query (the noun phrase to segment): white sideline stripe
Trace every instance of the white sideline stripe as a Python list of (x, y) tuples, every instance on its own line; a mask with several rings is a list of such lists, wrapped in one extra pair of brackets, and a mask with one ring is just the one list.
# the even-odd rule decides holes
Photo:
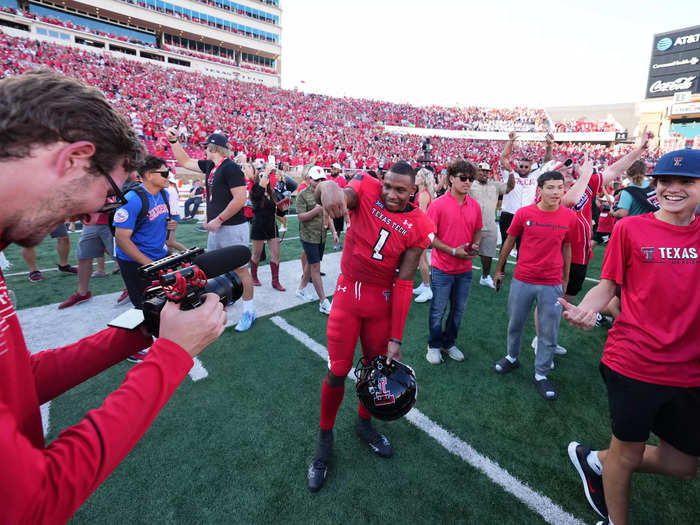
[[(5, 277), (9, 277), (27, 275), (29, 274), (28, 270), (23, 272), (17, 272), (5, 274)], [(55, 268), (38, 269), (41, 273), (53, 271), (59, 271), (57, 267), (53, 267)], [(114, 264), (114, 260), (107, 260), (109, 261), (105, 261), (105, 264)]]
[(48, 401), (40, 406), (40, 411), (42, 422), (44, 437), (47, 436), (50, 429), (50, 409), (51, 401)]
[[(473, 447), (431, 420), (417, 409), (413, 408), (405, 417), (411, 423), (426, 433), (440, 444), (444, 448), (487, 476), (490, 480), (501, 487), (542, 517), (546, 521), (554, 525), (584, 525), (584, 523), (565, 511), (549, 498), (535, 491), (506, 471), (495, 462), (476, 451)], [(279, 316), (273, 316), (271, 321), (324, 360), (328, 359), (327, 349), (304, 332), (289, 324), (286, 320)], [(350, 373), (350, 377), (354, 378), (354, 374)]]
[(194, 364), (188, 374), (191, 378), (195, 382), (208, 377), (208, 372), (201, 362), (198, 357), (194, 357), (193, 360)]

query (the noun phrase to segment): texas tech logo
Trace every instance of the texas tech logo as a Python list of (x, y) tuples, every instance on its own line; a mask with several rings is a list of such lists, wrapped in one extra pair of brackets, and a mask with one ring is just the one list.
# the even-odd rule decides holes
[(674, 163), (674, 167), (681, 167), (682, 165), (683, 157), (674, 157), (673, 159)]
[(654, 260), (654, 255), (656, 248), (652, 247), (642, 247), (641, 250), (645, 261), (653, 262)]
[(386, 388), (387, 382), (387, 377), (382, 377), (378, 382), (379, 389), (374, 392), (375, 405), (379, 406), (391, 404), (395, 404), (395, 396), (391, 392), (387, 392)]

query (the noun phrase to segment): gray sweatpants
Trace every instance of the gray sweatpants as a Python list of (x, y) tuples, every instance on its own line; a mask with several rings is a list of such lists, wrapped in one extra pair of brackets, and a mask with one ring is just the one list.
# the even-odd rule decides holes
[(517, 358), (520, 352), (523, 327), (531, 311), (533, 302), (537, 301), (539, 332), (535, 362), (535, 372), (545, 377), (549, 371), (557, 343), (559, 326), (561, 315), (561, 307), (557, 301), (563, 294), (562, 285), (538, 285), (525, 283), (513, 278), (511, 283), (508, 301), (509, 322), (508, 329), (508, 355)]

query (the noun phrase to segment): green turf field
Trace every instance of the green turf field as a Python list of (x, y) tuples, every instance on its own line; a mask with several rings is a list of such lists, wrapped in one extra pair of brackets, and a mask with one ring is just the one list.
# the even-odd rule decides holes
[[(267, 318), (257, 320), (250, 331), (240, 334), (229, 328), (219, 340), (199, 356), (210, 376), (195, 383), (188, 376), (138, 445), (77, 513), (73, 524), (148, 523), (448, 523), (517, 524), (546, 522), (541, 516), (404, 419), (376, 425), (390, 437), (396, 454), (388, 460), (374, 456), (353, 432), (357, 401), (352, 383), (348, 381), (335, 432), (336, 444), (327, 483), (319, 494), (308, 493), (305, 477), (317, 433), (321, 381), (327, 369), (325, 362)], [(560, 391), (560, 400), (546, 403), (536, 392), (532, 383), (533, 354), (528, 345), (534, 333), (531, 323), (525, 332), (521, 368), (504, 377), (493, 372), (493, 363), (505, 354), (507, 282), (499, 293), (479, 286), (477, 270), (458, 342), (467, 357), (463, 364), (449, 360), (436, 368), (425, 361), (428, 304), (412, 304), (404, 337), (404, 361), (414, 367), (420, 384), (418, 410), (584, 523), (595, 523), (597, 517), (585, 501), (580, 481), (567, 456), (566, 447), (571, 439), (602, 448), (609, 438), (606, 394), (597, 370), (606, 331), (580, 332), (563, 323), (559, 342), (570, 350), (568, 356), (556, 357), (556, 368), (549, 376)], [(641, 475), (633, 479), (631, 524), (695, 524), (700, 516), (700, 481), (686, 482)], [(124, 362), (51, 402), (49, 442), (117, 387), (130, 366)], [(325, 318), (318, 313), (316, 303), (308, 303), (276, 314), (325, 347)], [(36, 291), (49, 285), (62, 292), (74, 278), (53, 273), (44, 283), (30, 284), (25, 277), (8, 279), (9, 285), (34, 304), (53, 302)], [(178, 239), (187, 244), (202, 244), (205, 237), (185, 224), (178, 231)], [(283, 261), (299, 257), (299, 240), (284, 242)], [(52, 264), (52, 240), (41, 246), (42, 268)], [(602, 251), (598, 251), (588, 276), (598, 278)], [(122, 286), (117, 275), (106, 280), (115, 292)], [(290, 220), (289, 237), (296, 237), (296, 224)], [(586, 291), (595, 283), (586, 281)]]

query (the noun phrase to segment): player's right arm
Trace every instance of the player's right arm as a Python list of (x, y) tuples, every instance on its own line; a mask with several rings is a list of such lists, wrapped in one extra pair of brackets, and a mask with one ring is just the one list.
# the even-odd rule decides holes
[(167, 129), (165, 133), (173, 154), (178, 163), (187, 169), (194, 171), (201, 172), (198, 162), (190, 157), (186, 152), (178, 140), (178, 130), (174, 127), (172, 127)]
[(509, 163), (508, 159), (512, 151), (514, 143), (517, 138), (515, 131), (511, 131), (509, 134), (509, 138), (501, 155), (499, 161), (500, 166), (504, 169), (511, 170), (511, 167)]
[(325, 181), (318, 184), (316, 188), (314, 196), (317, 203), (321, 204), (328, 215), (332, 218), (343, 217), (348, 209), (353, 209), (357, 206), (358, 198), (357, 193), (350, 186), (342, 189), (333, 181)]

